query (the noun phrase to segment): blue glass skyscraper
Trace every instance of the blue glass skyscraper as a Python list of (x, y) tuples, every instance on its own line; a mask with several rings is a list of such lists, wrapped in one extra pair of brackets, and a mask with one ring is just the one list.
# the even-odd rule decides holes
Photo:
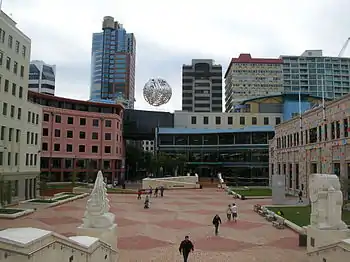
[(135, 99), (135, 67), (136, 41), (133, 33), (127, 33), (123, 26), (116, 21), (114, 21), (114, 18), (109, 16), (104, 18), (103, 25), (103, 32), (93, 34), (91, 61), (91, 80), (90, 99), (96, 101), (107, 102), (111, 103), (120, 102), (124, 104), (127, 108), (133, 108)]

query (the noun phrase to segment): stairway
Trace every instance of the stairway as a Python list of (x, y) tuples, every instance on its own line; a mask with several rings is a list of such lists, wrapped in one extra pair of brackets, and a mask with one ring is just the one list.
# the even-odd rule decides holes
[(214, 178), (212, 183), (211, 178), (203, 177), (201, 178), (200, 176), (199, 180), (199, 184), (204, 188), (217, 188), (219, 183), (219, 182), (218, 178)]

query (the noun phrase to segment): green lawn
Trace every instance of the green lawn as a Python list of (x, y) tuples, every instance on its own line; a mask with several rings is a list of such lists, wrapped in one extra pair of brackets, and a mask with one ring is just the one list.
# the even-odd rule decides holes
[(18, 209), (2, 208), (0, 208), (0, 214), (13, 214), (18, 213), (23, 211), (25, 210)]
[[(280, 210), (284, 213), (284, 217), (288, 220), (300, 226), (305, 226), (309, 225), (310, 219), (311, 207), (309, 206), (305, 206), (299, 207), (301, 206), (297, 207), (268, 207), (268, 209), (274, 212), (276, 212)], [(348, 225), (350, 225), (350, 212), (348, 211), (343, 211), (342, 216), (344, 222)]]
[(247, 189), (237, 188), (239, 189), (232, 188), (233, 191), (237, 193), (246, 197), (255, 196), (272, 196), (272, 190), (269, 188), (251, 188)]
[(48, 204), (57, 202), (57, 200), (45, 199), (35, 199), (28, 202), (35, 203), (44, 203)]

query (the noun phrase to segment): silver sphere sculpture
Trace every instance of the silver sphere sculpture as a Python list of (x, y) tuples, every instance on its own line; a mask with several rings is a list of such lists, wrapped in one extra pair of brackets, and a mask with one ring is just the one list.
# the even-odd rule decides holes
[(148, 80), (143, 89), (143, 94), (144, 98), (150, 105), (155, 106), (160, 106), (166, 104), (171, 98), (172, 94), (172, 90), (170, 86), (166, 80), (162, 78), (158, 77), (156, 78), (152, 78)]

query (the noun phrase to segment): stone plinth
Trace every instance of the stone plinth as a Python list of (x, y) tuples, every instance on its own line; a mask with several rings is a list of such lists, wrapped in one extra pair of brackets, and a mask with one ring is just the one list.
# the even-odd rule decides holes
[(275, 205), (285, 204), (286, 200), (285, 193), (285, 176), (281, 175), (272, 175), (272, 204)]
[(112, 249), (116, 250), (117, 248), (117, 226), (118, 225), (114, 224), (108, 228), (87, 228), (82, 225), (78, 227), (77, 228), (77, 235), (82, 236), (86, 236), (95, 237), (111, 245)]

